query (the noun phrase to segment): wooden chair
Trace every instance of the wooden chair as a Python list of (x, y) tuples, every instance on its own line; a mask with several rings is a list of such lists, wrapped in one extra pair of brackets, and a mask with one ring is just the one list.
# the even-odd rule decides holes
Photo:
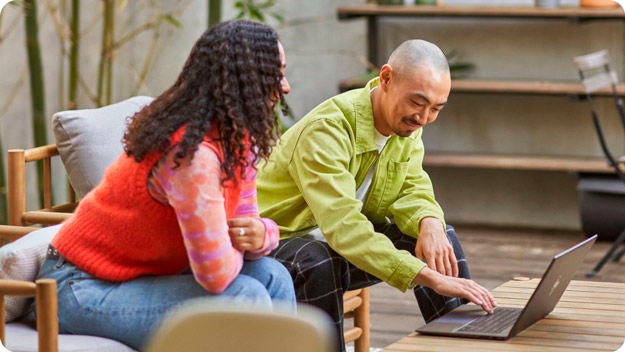
[[(117, 341), (97, 336), (58, 334), (57, 281), (50, 279), (35, 280), (37, 271), (44, 259), (48, 244), (60, 226), (50, 226), (30, 232), (19, 241), (9, 243), (0, 248), (0, 260), (2, 264), (0, 284), (0, 338), (8, 350), (24, 352), (55, 352), (59, 350), (65, 351), (116, 352), (137, 352), (131, 348)], [(9, 238), (18, 239), (21, 233), (31, 231), (31, 227), (7, 226), (0, 227), (0, 234), (5, 240)], [(27, 315), (30, 305), (29, 297), (34, 297), (36, 302), (37, 319), (36, 324), (32, 324), (30, 320), (22, 320)]]
[(36, 296), (37, 316), (38, 352), (58, 352), (58, 328), (57, 305), (57, 298), (56, 294), (57, 288), (56, 281), (52, 279), (40, 279), (34, 283), (25, 281), (7, 280), (0, 280), (0, 337), (2, 344), (6, 346), (5, 331), (5, 311), (4, 298), (6, 295), (29, 296)]
[(334, 327), (328, 316), (310, 306), (300, 305), (296, 312), (264, 311), (249, 307), (225, 308), (224, 304), (200, 302), (182, 306), (164, 319), (161, 325), (148, 344), (146, 352), (163, 352), (178, 351), (193, 352), (216, 351), (241, 352), (330, 352), (334, 350)]
[[(0, 238), (12, 241), (42, 226), (57, 224), (66, 219), (76, 207), (78, 202), (76, 195), (70, 185), (69, 199), (66, 203), (58, 204), (52, 204), (52, 183), (53, 179), (52, 164), (54, 159), (60, 156), (59, 148), (55, 144), (26, 149), (12, 149), (8, 151), (8, 166), (7, 173), (9, 225), (0, 225)], [(355, 342), (355, 352), (369, 351), (370, 341), (369, 328), (369, 288), (346, 292), (344, 296), (344, 311), (346, 319), (353, 319), (353, 327), (344, 331), (346, 343)], [(34, 165), (38, 163), (42, 163), (44, 184), (42, 197), (44, 208), (36, 210), (27, 210), (34, 208), (27, 204), (26, 171), (29, 165)]]

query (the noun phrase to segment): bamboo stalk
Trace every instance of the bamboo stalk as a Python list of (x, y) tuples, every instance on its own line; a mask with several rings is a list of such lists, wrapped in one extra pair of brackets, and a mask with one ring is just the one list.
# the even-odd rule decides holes
[[(35, 0), (24, 0), (23, 10), (25, 15), (26, 44), (30, 77), (31, 99), (32, 117), (34, 140), (35, 145), (47, 145), (47, 140), (45, 114), (45, 100), (43, 70), (41, 59), (41, 52), (38, 37), (39, 29), (37, 19), (37, 5)], [(39, 194), (43, 194), (43, 169), (42, 165), (38, 165), (38, 186)], [(41, 204), (44, 202), (40, 199)]]
[(110, 94), (109, 88), (105, 87), (106, 83), (110, 83), (109, 70), (111, 67), (109, 63), (112, 53), (111, 51), (113, 42), (112, 34), (113, 30), (112, 22), (114, 18), (114, 7), (115, 5), (114, 0), (103, 0), (104, 4), (103, 13), (103, 24), (102, 28), (101, 51), (98, 73), (97, 96), (97, 105), (100, 106), (106, 105), (111, 102), (105, 98), (105, 94)]
[(110, 0), (110, 4), (107, 4), (105, 20), (106, 40), (107, 55), (106, 60), (106, 79), (105, 104), (107, 105), (112, 103), (113, 69), (114, 49), (115, 17), (115, 2)]
[(222, 1), (220, 0), (208, 0), (209, 9), (208, 18), (208, 28), (210, 28), (221, 21), (221, 15)]
[(79, 79), (79, 48), (80, 40), (80, 0), (72, 0), (71, 7), (70, 32), (69, 72), (68, 83), (68, 96), (67, 109), (77, 109), (77, 98)]
[[(8, 213), (7, 194), (7, 190), (5, 173), (4, 158), (4, 153), (0, 153), (0, 224), (8, 224)], [(1, 137), (0, 138), (0, 151), (4, 150)]]

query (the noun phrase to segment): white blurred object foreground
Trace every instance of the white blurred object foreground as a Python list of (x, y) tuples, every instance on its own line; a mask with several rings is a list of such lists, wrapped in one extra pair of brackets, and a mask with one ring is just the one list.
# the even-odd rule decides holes
[[(10, 350), (6, 349), (2, 343), (0, 341), (0, 352), (11, 352)], [(1, 7), (0, 10), (1, 12)]]

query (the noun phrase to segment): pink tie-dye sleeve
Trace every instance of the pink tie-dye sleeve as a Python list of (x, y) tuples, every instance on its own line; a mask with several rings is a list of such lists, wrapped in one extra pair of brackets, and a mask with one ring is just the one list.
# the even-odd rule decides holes
[(200, 144), (191, 162), (181, 162), (179, 168), (174, 168), (172, 157), (176, 150), (168, 152), (166, 162), (162, 162), (153, 170), (152, 181), (159, 186), (168, 202), (174, 209), (179, 222), (190, 262), (190, 266), (197, 282), (208, 291), (212, 293), (221, 293), (234, 280), (241, 270), (244, 255), (232, 246), (229, 235), (225, 208), (221, 185), (221, 172), (219, 159), (213, 151)]
[[(279, 229), (277, 225), (273, 220), (265, 218), (259, 218), (257, 199), (256, 185), (255, 181), (256, 177), (256, 171), (254, 167), (250, 166), (246, 169), (246, 176), (241, 185), (241, 192), (239, 202), (235, 214), (236, 217), (241, 217), (245, 216), (258, 218), (262, 221), (265, 227), (265, 236), (263, 244), (261, 247), (253, 251), (245, 251), (245, 259), (257, 259), (266, 255), (277, 247), (279, 239)], [(250, 165), (253, 165), (253, 161), (250, 161)]]

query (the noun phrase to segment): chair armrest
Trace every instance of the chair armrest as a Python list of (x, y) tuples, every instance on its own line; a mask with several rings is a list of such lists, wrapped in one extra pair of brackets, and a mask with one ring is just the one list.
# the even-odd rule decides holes
[[(8, 151), (8, 169), (7, 173), (8, 199), (8, 221), (9, 225), (21, 226), (32, 224), (43, 224), (47, 225), (56, 224), (61, 222), (70, 214), (62, 214), (72, 212), (75, 206), (75, 200), (72, 192), (70, 195), (70, 203), (59, 205), (52, 205), (52, 170), (51, 166), (53, 158), (58, 156), (59, 152), (55, 144), (42, 146), (28, 149), (12, 149)], [(26, 165), (31, 162), (41, 162), (43, 173), (43, 202), (44, 208), (36, 211), (27, 211), (26, 196), (27, 196), (26, 185)]]
[(0, 239), (5, 239), (11, 242), (35, 230), (39, 229), (39, 227), (20, 226), (6, 225), (0, 225)]
[(31, 296), (36, 296), (38, 342), (40, 352), (58, 352), (58, 315), (57, 288), (56, 281), (52, 279), (39, 279), (35, 283), (27, 281), (11, 280), (0, 279), (0, 339), (4, 345), (6, 345), (5, 334), (5, 312), (4, 295)]

